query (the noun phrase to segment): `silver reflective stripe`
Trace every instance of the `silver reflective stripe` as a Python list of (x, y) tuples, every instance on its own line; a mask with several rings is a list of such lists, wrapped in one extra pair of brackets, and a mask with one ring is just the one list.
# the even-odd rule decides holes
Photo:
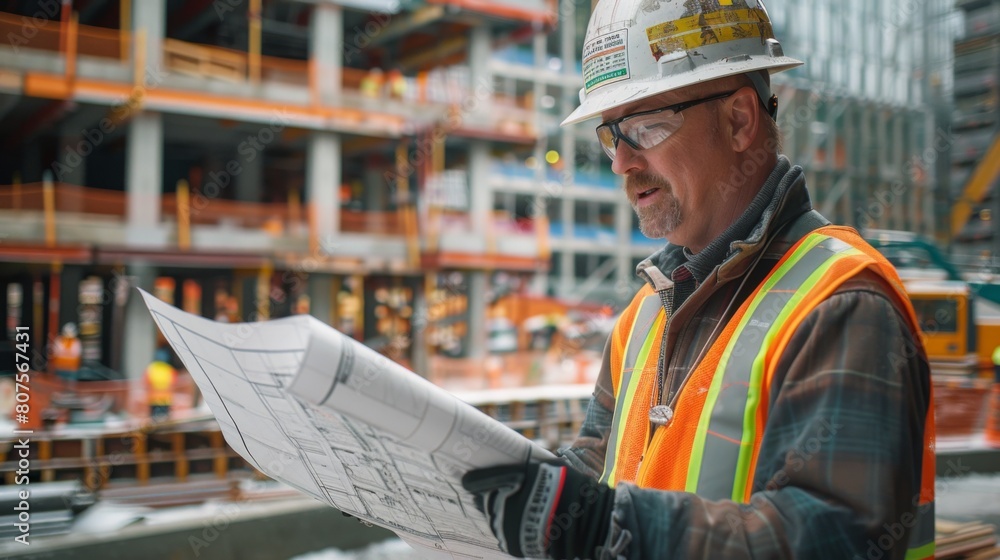
[(605, 462), (604, 472), (601, 478), (601, 483), (607, 483), (610, 476), (614, 469), (620, 440), (619, 431), (627, 420), (628, 411), (625, 403), (628, 390), (638, 357), (646, 339), (656, 319), (663, 307), (659, 296), (655, 293), (644, 298), (635, 317), (625, 351), (616, 399), (616, 403)]
[(785, 307), (799, 305), (802, 296), (795, 297), (796, 293), (809, 276), (837, 253), (852, 249), (850, 245), (834, 238), (827, 238), (811, 249), (781, 277), (768, 291), (757, 296), (759, 302), (742, 329), (736, 333), (736, 340), (729, 345), (731, 352), (724, 354), (719, 364), (723, 377), (721, 387), (711, 414), (699, 471), (696, 493), (701, 497), (711, 500), (734, 500), (735, 477), (746, 475), (738, 471), (738, 462), (745, 429), (744, 423), (749, 409), (755, 416), (756, 404), (748, 402), (751, 378), (755, 362), (760, 359), (768, 333), (780, 329), (774, 322)]
[(915, 523), (912, 527), (908, 543), (908, 549), (915, 549), (926, 545), (935, 541), (935, 514), (934, 501), (918, 506)]

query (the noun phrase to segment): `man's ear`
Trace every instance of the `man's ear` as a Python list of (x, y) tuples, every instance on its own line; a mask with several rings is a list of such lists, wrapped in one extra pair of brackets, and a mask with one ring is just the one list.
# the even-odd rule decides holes
[(757, 136), (761, 123), (761, 119), (766, 117), (762, 107), (753, 88), (747, 86), (736, 92), (729, 100), (728, 106), (729, 110), (724, 113), (729, 119), (730, 138), (731, 146), (735, 152), (742, 153), (750, 148)]

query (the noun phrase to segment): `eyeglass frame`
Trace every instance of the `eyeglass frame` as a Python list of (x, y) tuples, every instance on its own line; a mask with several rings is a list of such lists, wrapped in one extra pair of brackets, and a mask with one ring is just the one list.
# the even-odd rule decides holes
[[(677, 114), (686, 109), (709, 102), (727, 98), (741, 90), (737, 89), (732, 91), (690, 101), (669, 105), (661, 108), (629, 114), (600, 124), (594, 129), (603, 150), (604, 146), (600, 139), (600, 130), (605, 127), (611, 131), (615, 150), (617, 151), (619, 140), (624, 140), (633, 150), (640, 151), (654, 147), (667, 140), (669, 136), (655, 145), (643, 148), (622, 133), (620, 127), (621, 123), (630, 119), (668, 111), (672, 111)], [(614, 157), (608, 154), (613, 161)]]

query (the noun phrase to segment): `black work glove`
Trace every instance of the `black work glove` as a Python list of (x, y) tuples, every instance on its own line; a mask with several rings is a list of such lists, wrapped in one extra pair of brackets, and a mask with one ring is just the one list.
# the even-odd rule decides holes
[(602, 546), (608, 535), (615, 490), (565, 465), (541, 463), (528, 464), (493, 467), (471, 471), (463, 477), (462, 484), (466, 490), (473, 494), (476, 506), (485, 513), (503, 551), (513, 556), (522, 558), (591, 559), (596, 557), (597, 547)]

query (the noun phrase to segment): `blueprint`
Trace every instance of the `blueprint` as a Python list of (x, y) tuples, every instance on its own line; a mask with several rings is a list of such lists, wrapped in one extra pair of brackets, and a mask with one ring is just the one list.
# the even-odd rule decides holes
[(310, 316), (296, 316), (267, 322), (231, 324), (214, 322), (182, 311), (142, 291), (143, 298), (159, 328), (195, 380), (230, 446), (258, 470), (342, 511), (387, 528), (431, 558), (509, 558), (501, 552), (485, 518), (475, 507), (459, 481), (464, 473), (474, 468), (553, 458), (549, 452), (438, 387)]

